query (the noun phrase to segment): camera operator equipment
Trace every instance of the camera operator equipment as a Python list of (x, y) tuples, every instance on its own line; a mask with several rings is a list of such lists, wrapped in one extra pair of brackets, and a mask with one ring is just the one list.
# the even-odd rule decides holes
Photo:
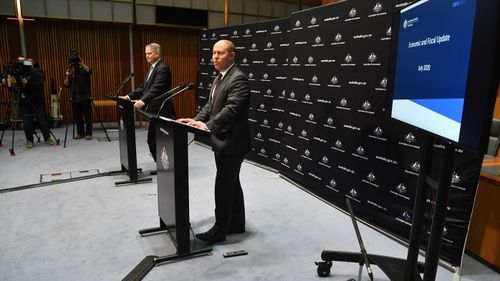
[[(83, 137), (88, 140), (92, 140), (92, 119), (91, 121), (92, 104), (90, 80), (91, 70), (87, 65), (83, 64), (77, 49), (71, 49), (71, 53), (67, 63), (71, 66), (66, 70), (64, 82), (64, 86), (69, 88), (71, 93), (71, 98), (74, 120), (77, 126), (77, 135), (73, 137), (80, 140)], [(83, 126), (85, 121), (85, 127)]]
[(34, 129), (34, 118), (35, 118), (44, 138), (45, 142), (50, 145), (56, 144), (50, 137), (51, 133), (46, 120), (44, 105), (44, 74), (38, 67), (34, 68), (32, 60), (20, 56), (17, 61), (6, 64), (2, 74), (2, 82), (5, 80), (12, 94), (10, 105), (10, 120), (13, 124), (12, 148), (10, 150), (11, 155), (15, 155), (14, 150), (14, 134), (17, 120), (17, 105), (19, 105), (19, 110), (22, 117), (24, 133), (25, 133), (26, 141), (25, 147), (29, 148), (33, 147), (34, 137), (33, 139)]

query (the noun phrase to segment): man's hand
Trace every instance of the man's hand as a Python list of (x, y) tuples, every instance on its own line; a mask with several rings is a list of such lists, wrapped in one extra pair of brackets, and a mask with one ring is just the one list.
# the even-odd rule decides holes
[(129, 100), (131, 99), (127, 96), (129, 95), (124, 95), (126, 96), (119, 96), (117, 97), (125, 100)]
[(209, 130), (205, 123), (201, 121), (197, 121), (191, 118), (179, 118), (181, 119), (177, 119), (176, 121), (184, 123), (187, 123), (188, 125), (196, 127), (204, 130), (209, 131)]
[(134, 107), (138, 109), (142, 108), (145, 104), (144, 103), (142, 100), (133, 100), (134, 104)]

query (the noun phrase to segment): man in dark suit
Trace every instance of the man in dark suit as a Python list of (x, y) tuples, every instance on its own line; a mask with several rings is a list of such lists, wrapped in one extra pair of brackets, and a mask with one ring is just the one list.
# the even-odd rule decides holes
[[(156, 115), (160, 109), (162, 103), (164, 99), (154, 100), (154, 99), (170, 90), (171, 86), (172, 74), (167, 64), (160, 59), (161, 53), (161, 48), (159, 44), (155, 43), (150, 43), (145, 48), (145, 56), (150, 67), (147, 73), (143, 84), (138, 87), (126, 96), (121, 96), (121, 98), (127, 99), (134, 103), (134, 108), (141, 109), (151, 114)], [(148, 136), (147, 140), (149, 148), (155, 162), (156, 162), (156, 150), (155, 129), (153, 125), (148, 128)], [(160, 115), (168, 118), (175, 119), (175, 112), (172, 100), (167, 100), (161, 110)]]
[(194, 119), (184, 118), (177, 120), (211, 132), (211, 142), (214, 153), (217, 170), (215, 182), (215, 223), (209, 231), (195, 235), (201, 240), (210, 243), (224, 241), (227, 234), (245, 232), (245, 214), (243, 194), (239, 178), (240, 169), (245, 155), (250, 149), (250, 140), (248, 122), (248, 115), (250, 99), (250, 89), (247, 76), (235, 65), (235, 46), (231, 41), (221, 40), (213, 45), (212, 59), (215, 69), (220, 72), (214, 81), (208, 101)]

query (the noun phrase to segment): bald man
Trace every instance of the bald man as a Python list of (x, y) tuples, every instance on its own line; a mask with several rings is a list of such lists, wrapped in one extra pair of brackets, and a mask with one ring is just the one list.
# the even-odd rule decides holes
[(220, 40), (214, 44), (212, 55), (213, 64), (219, 74), (212, 83), (212, 87), (208, 101), (194, 119), (184, 118), (177, 120), (211, 132), (211, 142), (217, 169), (215, 183), (215, 223), (209, 231), (195, 235), (197, 238), (211, 244), (225, 240), (227, 234), (245, 232), (245, 214), (243, 193), (240, 182), (239, 175), (244, 156), (250, 149), (250, 137), (248, 123), (248, 116), (250, 100), (250, 89), (247, 76), (235, 65), (235, 45), (229, 40)]

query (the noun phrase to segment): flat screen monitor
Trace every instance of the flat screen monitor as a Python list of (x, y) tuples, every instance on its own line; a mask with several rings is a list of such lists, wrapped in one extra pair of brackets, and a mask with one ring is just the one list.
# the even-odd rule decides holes
[(393, 18), (389, 88), (391, 94), (388, 109), (392, 118), (414, 126), (466, 149), (483, 153), (486, 149), (496, 94), (498, 89), (499, 67), (499, 0), (419, 0), (394, 13)]

